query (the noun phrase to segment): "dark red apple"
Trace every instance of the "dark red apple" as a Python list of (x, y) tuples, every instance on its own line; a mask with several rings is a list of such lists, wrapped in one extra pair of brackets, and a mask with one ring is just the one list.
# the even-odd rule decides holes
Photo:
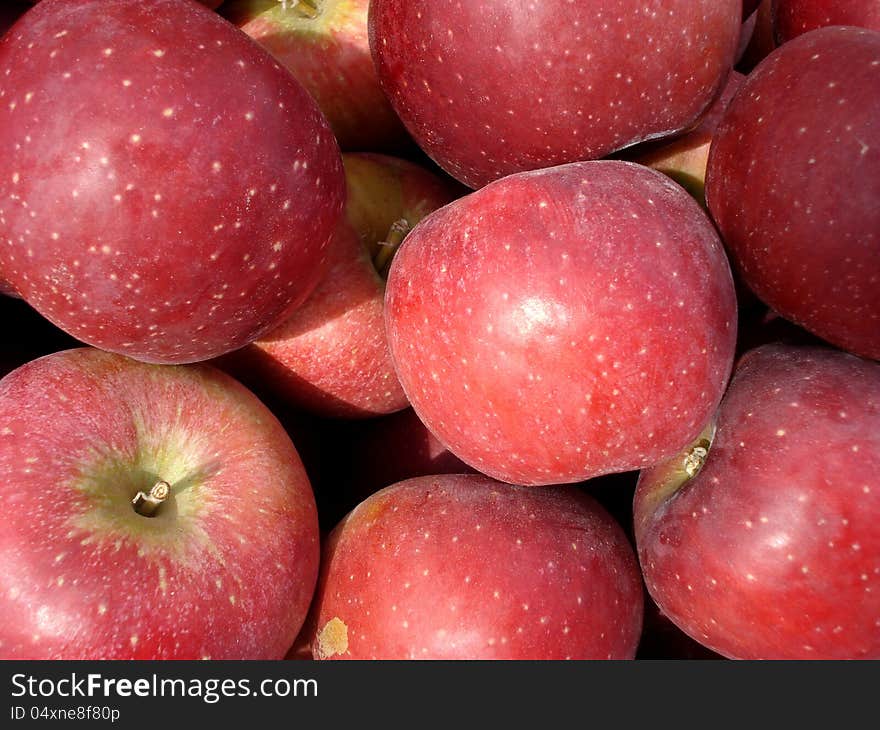
[(448, 475), (413, 479), (390, 486), (359, 505), (336, 528), (325, 544), (319, 586), (310, 620), (315, 629), (310, 643), (316, 659), (632, 659), (635, 653), (641, 626), (643, 603), (642, 586), (632, 549), (618, 524), (594, 500), (572, 488), (531, 489), (502, 484), (479, 475)]
[(618, 0), (549, 0), (526, 4), (518, 0), (477, 0), (463, 3), (456, 0), (372, 0), (369, 16), (370, 44), (379, 79), (396, 112), (422, 148), (449, 173), (474, 189), (507, 174), (579, 160), (598, 158), (635, 143), (681, 131), (693, 125), (721, 89), (733, 64), (742, 22), (742, 0), (670, 0), (660, 5)]
[(707, 164), (706, 191), (707, 203), (736, 266), (751, 289), (775, 311), (837, 346), (863, 356), (880, 358), (880, 32), (849, 27), (833, 27), (815, 30), (781, 46), (749, 75), (717, 129)]
[(88, 347), (54, 354), (28, 363), (0, 380), (0, 477), (6, 485), (0, 543), (3, 570), (0, 579), (0, 657), (7, 659), (281, 659), (289, 649), (306, 616), (318, 571), (319, 538), (313, 493), (294, 446), (274, 416), (249, 391), (224, 374), (207, 366), (155, 366)]
[(479, 471), (506, 482), (531, 485), (576, 482), (602, 474), (641, 468), (670, 457), (695, 436), (719, 402), (731, 368), (736, 334), (736, 304), (729, 266), (714, 228), (697, 203), (679, 185), (649, 168), (621, 161), (589, 161), (508, 176), (429, 215), (408, 235), (392, 264), (386, 292), (386, 325), (394, 364), (408, 398), (424, 423), (453, 453)]
[(758, 347), (742, 359), (712, 427), (707, 428), (704, 439), (664, 465), (642, 472), (635, 499), (635, 529), (640, 561), (648, 589), (664, 613), (694, 639), (727, 657), (746, 659), (880, 659), (880, 381), (880, 364), (834, 350), (780, 346)]
[(369, 47), (367, 27), (368, 0), (288, 0), (285, 4), (274, 0), (233, 0), (222, 7), (222, 14), (271, 52), (302, 84), (314, 98), (325, 115), (343, 151), (376, 151), (399, 152), (410, 139), (379, 85)]
[(246, 344), (281, 322), (312, 290), (323, 272), (324, 253), (344, 203), (344, 178), (338, 149), (327, 123), (306, 91), (266, 52), (214, 12), (185, 0), (155, 0), (149, 3), (120, 0), (42, 0), (0, 41), (0, 69), (4, 69), (0, 123), (0, 240), (0, 270), (18, 292), (51, 321), (84, 342), (147, 361), (180, 362), (208, 359)]
[(773, 8), (773, 21), (776, 40), (780, 45), (806, 32), (822, 27), (836, 25), (857, 26), (880, 31), (880, 4), (875, 0), (771, 0)]
[(328, 251), (328, 270), (308, 300), (280, 325), (250, 345), (226, 357), (222, 365), (247, 383), (259, 383), (276, 397), (323, 416), (349, 418), (374, 416), (401, 410), (409, 403), (398, 381), (388, 349), (383, 316), (386, 268), (394, 249), (389, 240), (397, 224), (400, 237), (428, 213), (455, 198), (461, 192), (457, 184), (406, 160), (381, 155), (352, 153), (344, 156), (348, 194), (345, 216)]

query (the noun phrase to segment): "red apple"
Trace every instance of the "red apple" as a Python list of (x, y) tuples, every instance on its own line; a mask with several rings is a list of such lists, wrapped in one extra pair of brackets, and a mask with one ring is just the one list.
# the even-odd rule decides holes
[(694, 129), (684, 135), (633, 149), (626, 158), (662, 172), (680, 184), (699, 202), (705, 207), (705, 182), (706, 168), (709, 151), (714, 134), (731, 100), (741, 86), (745, 78), (742, 74), (734, 71), (729, 77), (723, 92), (708, 110)]
[(455, 0), (372, 0), (369, 17), (370, 43), (379, 79), (395, 110), (420, 146), (449, 173), (474, 189), (507, 174), (579, 160), (598, 158), (632, 144), (683, 130), (692, 125), (720, 91), (733, 63), (741, 26), (741, 0), (670, 0), (660, 8), (626, 0), (598, 1), (546, 0), (526, 6), (518, 0), (459, 2)]
[(830, 349), (781, 346), (761, 347), (743, 357), (715, 420), (703, 440), (666, 464), (642, 473), (635, 497), (635, 528), (640, 561), (648, 589), (664, 613), (693, 638), (726, 657), (746, 659), (880, 659), (880, 364)]
[(729, 107), (715, 135), (707, 164), (706, 191), (707, 203), (736, 266), (751, 289), (776, 312), (839, 347), (867, 357), (880, 358), (880, 54), (880, 32), (849, 27), (834, 27), (815, 30), (781, 46), (750, 74)]
[(636, 164), (617, 161), (590, 161), (509, 176), (450, 204), (425, 218), (407, 237), (392, 264), (386, 292), (386, 325), (394, 364), (408, 398), (424, 423), (453, 453), (479, 471), (500, 480), (529, 485), (576, 482), (602, 474), (639, 468), (667, 459), (695, 436), (719, 402), (731, 368), (736, 334), (736, 304), (730, 270), (719, 239), (706, 215), (685, 191), (662, 174)]
[(259, 383), (276, 397), (323, 416), (354, 418), (390, 413), (405, 408), (409, 404), (395, 373), (387, 343), (384, 326), (385, 261), (390, 249), (381, 243), (389, 239), (389, 230), (398, 222), (401, 235), (424, 216), (459, 195), (459, 186), (409, 161), (381, 155), (352, 153), (344, 156), (348, 194), (346, 213), (328, 252), (329, 269), (309, 299), (282, 324), (252, 344), (224, 359), (223, 366), (247, 383)]
[(343, 151), (400, 151), (410, 139), (379, 85), (369, 47), (367, 27), (368, 0), (288, 0), (285, 4), (274, 0), (233, 0), (222, 7), (221, 13), (263, 46), (297, 78), (313, 97), (326, 117)]
[(3, 570), (0, 579), (0, 656), (6, 659), (282, 659), (303, 623), (315, 585), (320, 554), (314, 497), (294, 446), (274, 416), (243, 386), (210, 366), (155, 366), (86, 347), (50, 355), (23, 366), (0, 380), (0, 475), (6, 485), (0, 543)]
[(618, 524), (594, 500), (572, 488), (534, 490), (499, 483), (479, 475), (449, 475), (411, 479), (386, 488), (359, 505), (336, 528), (325, 544), (319, 586), (310, 620), (315, 629), (310, 643), (316, 659), (633, 659), (642, 621), (643, 593), (633, 551)]
[(84, 342), (147, 361), (180, 362), (206, 359), (240, 347), (277, 325), (311, 292), (323, 272), (324, 252), (342, 211), (345, 182), (338, 150), (328, 125), (306, 91), (266, 52), (214, 12), (185, 0), (158, 0), (148, 3), (119, 0), (42, 0), (0, 41), (0, 69), (5, 69), (0, 108), (0, 240), (0, 270), (18, 292), (51, 321)]
[(772, 0), (773, 21), (776, 40), (780, 45), (806, 32), (822, 27), (836, 25), (857, 26), (880, 31), (880, 4), (875, 0)]

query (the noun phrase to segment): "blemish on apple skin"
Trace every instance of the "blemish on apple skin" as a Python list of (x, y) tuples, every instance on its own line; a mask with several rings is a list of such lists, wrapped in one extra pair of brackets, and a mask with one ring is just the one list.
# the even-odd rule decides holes
[(315, 658), (320, 659), (326, 659), (338, 654), (343, 654), (348, 651), (348, 627), (341, 619), (335, 617), (328, 621), (317, 635), (315, 647)]

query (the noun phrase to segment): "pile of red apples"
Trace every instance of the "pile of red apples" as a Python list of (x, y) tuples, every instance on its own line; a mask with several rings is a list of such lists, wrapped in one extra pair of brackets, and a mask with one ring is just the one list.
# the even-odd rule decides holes
[(0, 10), (0, 547), (0, 659), (880, 659), (880, 12), (876, 0), (225, 0), (13, 0)]

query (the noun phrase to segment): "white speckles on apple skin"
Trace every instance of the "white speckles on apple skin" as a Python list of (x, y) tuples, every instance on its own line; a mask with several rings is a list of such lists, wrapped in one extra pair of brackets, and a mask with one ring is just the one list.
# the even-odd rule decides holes
[(408, 398), (427, 426), (462, 460), (494, 478), (518, 484), (549, 484), (579, 481), (605, 473), (645, 467), (670, 456), (696, 435), (717, 405), (731, 369), (736, 332), (736, 306), (730, 270), (716, 234), (695, 201), (660, 174), (627, 162), (586, 162), (511, 176), (450, 204), (426, 219), (409, 234), (392, 265), (386, 292), (386, 325), (397, 372)]
[[(817, 30), (784, 44), (749, 75), (718, 128), (709, 155), (706, 177), (706, 199), (733, 261), (750, 288), (777, 313), (837, 346), (861, 356), (880, 359), (880, 173), (880, 66), (872, 65), (880, 56), (880, 34), (856, 28), (833, 27)], [(787, 103), (778, 103), (781, 94)]]
[(737, 0), (675, 0), (664, 4), (671, 12), (646, 12), (642, 4), (619, 0), (599, 4), (544, 0), (525, 12), (520, 1), (460, 2), (454, 0), (373, 0), (369, 19), (371, 46), (381, 84), (402, 121), (427, 153), (456, 178), (475, 189), (506, 174), (578, 160), (598, 158), (637, 142), (661, 136), (689, 127), (713, 100), (733, 65), (741, 24), (741, 3)]
[[(18, 35), (0, 48), (0, 63), (15, 68), (3, 87), (16, 100), (34, 92), (27, 105), (0, 105), (0, 138), (16, 141), (0, 150), (0, 167), (11, 171), (0, 183), (0, 198), (5, 204), (0, 238), (13, 241), (0, 252), (0, 267), (13, 286), (42, 314), (82, 341), (152, 362), (183, 362), (206, 359), (242, 346), (278, 323), (311, 292), (323, 271), (324, 251), (343, 208), (344, 182), (338, 148), (331, 131), (306, 92), (262, 50), (215, 15), (194, 7), (174, 12), (128, 3), (83, 3), (63, 17), (66, 35), (55, 38), (61, 16), (55, 3), (40, 4), (23, 19)], [(153, 301), (172, 301), (150, 335), (138, 326)], [(244, 84), (227, 84), (225, 64), (241, 57), (249, 60)], [(233, 281), (246, 297), (225, 298), (218, 306), (209, 282)], [(44, 275), (66, 265), (69, 275), (62, 286), (44, 287)], [(141, 277), (141, 287), (128, 290), (124, 284), (133, 271)], [(93, 247), (108, 254), (106, 261), (82, 256)], [(192, 330), (210, 320), (210, 332), (193, 339)], [(216, 46), (208, 58), (199, 47), (199, 39)], [(79, 305), (79, 292), (89, 292), (90, 308)], [(171, 42), (184, 27), (189, 43)], [(271, 249), (277, 240), (290, 241), (281, 252)], [(253, 254), (247, 267), (240, 263), (244, 253)]]
[(313, 612), (314, 634), (336, 619), (349, 627), (344, 652), (316, 658), (347, 659), (375, 658), (488, 659), (626, 659), (634, 656), (642, 621), (642, 591), (633, 553), (621, 529), (595, 501), (576, 490), (566, 488), (535, 490), (498, 483), (481, 475), (413, 478), (384, 489), (361, 503), (328, 537)]
[(766, 346), (744, 354), (718, 413), (716, 434), (701, 472), (674, 493), (661, 497), (665, 465), (642, 473), (635, 497), (635, 535), (648, 590), (665, 614), (687, 633), (724, 656), (748, 659), (880, 658), (880, 632), (875, 618), (880, 614), (880, 503), (877, 496), (880, 470), (880, 365), (829, 349)]

